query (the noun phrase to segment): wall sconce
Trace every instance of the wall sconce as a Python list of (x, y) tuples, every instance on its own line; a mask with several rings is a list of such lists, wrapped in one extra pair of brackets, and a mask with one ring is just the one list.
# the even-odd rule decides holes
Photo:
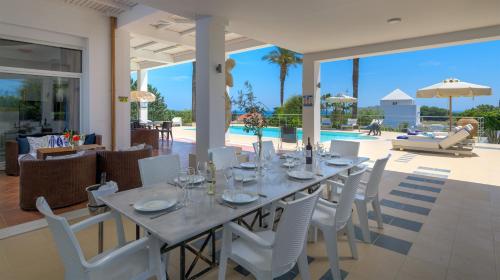
[(321, 83), (319, 81), (316, 86), (318, 87), (316, 88), (321, 88)]
[(222, 73), (222, 65), (220, 64), (219, 63), (216, 67), (217, 74), (218, 73)]

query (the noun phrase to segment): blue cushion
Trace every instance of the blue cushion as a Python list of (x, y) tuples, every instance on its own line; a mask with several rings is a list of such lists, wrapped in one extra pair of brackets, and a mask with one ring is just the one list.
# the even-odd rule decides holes
[(18, 151), (19, 154), (28, 154), (30, 150), (29, 142), (28, 141), (26, 137), (17, 137), (18, 147), (19, 150)]
[(402, 135), (401, 136), (397, 136), (397, 139), (408, 139), (408, 136)]
[(96, 141), (96, 137), (95, 133), (91, 133), (93, 134), (89, 134), (85, 136), (84, 145), (95, 144), (97, 143), (95, 143)]

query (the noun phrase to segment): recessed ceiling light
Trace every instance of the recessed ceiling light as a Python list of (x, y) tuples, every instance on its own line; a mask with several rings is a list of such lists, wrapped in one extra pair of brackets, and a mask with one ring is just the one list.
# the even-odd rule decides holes
[(401, 22), (402, 20), (401, 18), (397, 17), (395, 18), (391, 18), (387, 20), (387, 23), (392, 24), (396, 24)]

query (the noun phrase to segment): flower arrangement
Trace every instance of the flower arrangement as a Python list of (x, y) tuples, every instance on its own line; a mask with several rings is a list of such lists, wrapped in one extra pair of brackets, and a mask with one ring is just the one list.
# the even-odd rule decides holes
[(260, 164), (262, 157), (262, 144), (263, 128), (267, 127), (268, 122), (264, 115), (266, 108), (261, 102), (257, 101), (253, 91), (252, 86), (247, 80), (244, 85), (246, 90), (246, 92), (239, 90), (237, 99), (233, 103), (237, 105), (240, 110), (246, 113), (239, 118), (243, 121), (244, 126), (243, 130), (247, 133), (252, 133), (258, 137), (259, 148), (258, 151), (258, 161)]
[(63, 135), (66, 140), (69, 144), (71, 146), (78, 146), (80, 141), (81, 137), (80, 135), (75, 133), (74, 131), (68, 130), (66, 131), (65, 131)]

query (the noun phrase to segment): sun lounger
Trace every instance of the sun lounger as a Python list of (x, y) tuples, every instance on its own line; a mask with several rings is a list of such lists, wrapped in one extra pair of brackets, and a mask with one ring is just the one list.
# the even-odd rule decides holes
[(330, 118), (322, 118), (321, 121), (321, 128), (330, 129), (332, 128), (332, 123)]
[(430, 152), (445, 153), (449, 153), (457, 155), (471, 155), (473, 147), (470, 143), (466, 143), (466, 139), (469, 137), (470, 133), (467, 128), (463, 128), (457, 132), (442, 139), (435, 139), (431, 138), (425, 139), (398, 139), (392, 140), (393, 149), (406, 150), (412, 150)]
[(356, 127), (360, 128), (359, 127), (357, 123), (357, 119), (353, 119), (349, 118), (346, 125), (341, 125), (341, 129), (347, 128), (354, 129)]

